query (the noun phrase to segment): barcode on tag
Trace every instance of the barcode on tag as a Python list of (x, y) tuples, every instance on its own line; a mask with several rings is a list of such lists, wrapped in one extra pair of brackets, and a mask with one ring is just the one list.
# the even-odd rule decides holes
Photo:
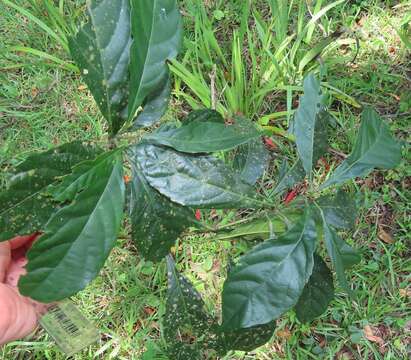
[(73, 355), (95, 342), (99, 339), (99, 332), (91, 322), (86, 319), (73, 303), (69, 300), (65, 300), (50, 307), (47, 312), (40, 320), (41, 325), (56, 342), (56, 343), (65, 354), (69, 356)]

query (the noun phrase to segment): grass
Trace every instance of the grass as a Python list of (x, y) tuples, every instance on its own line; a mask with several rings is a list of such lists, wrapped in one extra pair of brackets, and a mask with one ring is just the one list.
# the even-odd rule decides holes
[[(299, 324), (292, 312), (279, 319), (275, 336), (270, 343), (251, 353), (230, 354), (224, 359), (405, 359), (409, 357), (411, 343), (410, 230), (410, 171), (408, 154), (404, 149), (404, 162), (394, 171), (372, 173), (366, 181), (351, 184), (352, 189), (360, 191), (358, 202), (364, 205), (356, 230), (345, 235), (363, 254), (363, 261), (351, 271), (350, 278), (358, 297), (354, 302), (340, 290), (326, 314), (310, 325)], [(26, 52), (9, 51), (10, 45), (38, 49), (69, 64), (70, 59), (63, 47), (32, 21), (1, 1), (0, 6), (1, 51), (0, 59), (0, 181), (5, 182), (8, 167), (22, 159), (32, 150), (43, 150), (74, 139), (98, 139), (105, 135), (105, 126), (87, 90), (76, 73), (56, 63)], [(328, 85), (340, 90), (362, 104), (370, 104), (376, 107), (400, 139), (409, 143), (409, 125), (411, 118), (411, 99), (409, 93), (411, 78), (411, 56), (398, 34), (407, 10), (411, 10), (409, 1), (348, 1), (323, 16), (321, 26), (329, 32), (345, 26), (359, 39), (360, 51), (355, 61), (351, 62), (357, 50), (355, 41), (348, 41), (332, 48), (322, 69)], [(125, 229), (119, 239), (119, 245), (112, 253), (100, 276), (86, 289), (73, 299), (84, 313), (98, 326), (102, 333), (102, 341), (74, 356), (75, 359), (140, 359), (147, 348), (152, 352), (143, 359), (167, 358), (162, 352), (161, 323), (166, 288), (164, 263), (157, 266), (140, 259)], [(204, 295), (208, 309), (215, 313), (220, 300), (217, 295), (222, 284), (225, 267), (230, 258), (252, 245), (245, 241), (237, 241), (235, 247), (228, 241), (215, 241), (212, 236), (190, 233), (180, 239), (175, 249), (180, 268)], [(244, 8), (244, 1), (215, 1), (204, 1), (204, 14), (212, 19), (210, 30), (216, 29), (217, 40), (228, 70), (231, 71), (233, 29), (242, 25), (238, 15)], [(40, 330), (29, 338), (9, 344), (0, 350), (0, 359), (65, 359), (45, 332)], [(332, 147), (338, 151), (346, 153), (351, 149), (358, 124), (358, 108), (332, 94), (330, 106), (336, 118)], [(298, 92), (280, 90), (263, 97), (260, 108), (254, 106), (245, 108), (256, 121), (275, 112), (279, 116), (268, 118), (266, 124), (283, 129), (288, 124), (289, 110), (295, 107)], [(178, 116), (196, 104), (202, 104), (197, 95), (181, 79), (176, 82), (173, 113)], [(196, 62), (191, 55), (179, 61), (191, 63), (196, 72), (195, 81), (201, 76), (205, 85), (204, 97), (208, 99), (210, 64)], [(238, 212), (203, 212), (203, 217), (211, 222), (223, 225), (239, 219)], [(240, 88), (253, 93), (259, 87), (249, 79), (256, 75), (251, 62), (240, 61), (244, 79), (252, 86)], [(195, 0), (183, 0), (182, 3), (188, 30), (197, 14)], [(286, 156), (292, 158), (285, 139), (273, 137), (279, 147), (272, 157)], [(269, 22), (267, 2), (258, 0), (255, 5), (264, 21)], [(66, 13), (75, 14), (83, 2), (71, 0), (64, 3)], [(380, 344), (366, 339), (364, 332), (368, 327), (384, 341)], [(275, 171), (269, 171), (261, 183), (269, 184), (275, 181)], [(250, 49), (246, 41), (238, 43), (241, 47), (238, 58)], [(255, 51), (256, 62), (269, 61), (259, 51)], [(382, 229), (393, 237), (386, 242), (380, 239)], [(321, 39), (322, 28), (317, 28), (312, 35), (314, 40)], [(225, 100), (219, 102), (224, 108), (237, 109)], [(251, 21), (249, 38), (254, 39), (255, 24)], [(17, 1), (18, 4), (34, 11), (27, 1)], [(300, 76), (286, 85), (300, 86)], [(40, 19), (47, 21), (43, 12), (36, 12)], [(293, 14), (290, 21), (297, 22), (298, 13)], [(224, 74), (217, 72), (222, 87)], [(277, 160), (271, 169), (276, 170)]]

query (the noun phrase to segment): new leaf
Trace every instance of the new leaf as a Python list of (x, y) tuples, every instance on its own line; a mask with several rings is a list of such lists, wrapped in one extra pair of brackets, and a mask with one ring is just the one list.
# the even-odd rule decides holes
[[(131, 48), (130, 77), (130, 89), (128, 115), (129, 122), (135, 118), (140, 107), (153, 102), (155, 98), (157, 101), (166, 100), (165, 95), (165, 88), (168, 84), (169, 74), (167, 60), (174, 58), (178, 53), (181, 46), (182, 32), (182, 24), (181, 17), (176, 0), (131, 0), (132, 9), (131, 14), (131, 22), (133, 42)], [(139, 126), (139, 118), (134, 126)]]
[(116, 134), (121, 127), (126, 116), (123, 112), (127, 110), (128, 92), (128, 70), (130, 58), (130, 46), (131, 42), (130, 25), (130, 11), (129, 0), (92, 0), (87, 2), (86, 13), (88, 22), (80, 28), (75, 37), (69, 39), (69, 45), (72, 56), (80, 68), (84, 79), (95, 99), (100, 110), (109, 123), (111, 133)]
[(296, 112), (294, 120), (294, 131), (298, 153), (307, 175), (310, 175), (313, 167), (321, 156), (327, 149), (328, 145), (327, 138), (327, 119), (323, 104), (324, 100), (321, 94), (320, 81), (311, 74), (304, 79), (304, 95), (301, 97), (299, 106)]
[(340, 184), (350, 179), (366, 175), (375, 168), (390, 169), (399, 165), (401, 158), (401, 147), (391, 135), (388, 127), (376, 112), (370, 108), (366, 108), (362, 115), (362, 121), (359, 133), (353, 151), (345, 161), (337, 168), (326, 182), (322, 185), (322, 189), (335, 184)]
[(61, 208), (58, 212), (54, 214), (45, 227), (43, 235), (35, 242), (28, 255), (27, 275), (20, 278), (19, 289), (22, 294), (42, 302), (51, 302), (61, 300), (68, 297), (85, 288), (98, 274), (116, 241), (122, 217), (124, 202), (124, 188), (122, 164), (122, 156), (120, 152), (116, 151), (109, 156), (103, 155), (97, 160), (93, 169), (93, 186), (83, 187), (70, 204)]

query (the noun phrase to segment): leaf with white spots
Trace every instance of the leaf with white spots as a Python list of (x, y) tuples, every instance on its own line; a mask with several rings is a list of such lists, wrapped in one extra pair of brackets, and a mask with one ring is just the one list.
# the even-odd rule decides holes
[(325, 312), (329, 304), (334, 299), (334, 290), (333, 277), (331, 272), (322, 258), (318, 254), (314, 254), (314, 266), (312, 274), (305, 287), (298, 301), (295, 308), (297, 314), (297, 318), (302, 322), (310, 322)]
[(259, 207), (262, 203), (257, 197), (252, 186), (244, 182), (238, 172), (231, 169), (220, 160), (212, 156), (184, 154), (171, 149), (148, 144), (142, 144), (136, 148), (136, 155), (143, 173), (149, 184), (174, 202), (194, 208), (220, 208)]
[[(150, 106), (149, 104), (152, 99), (156, 98), (156, 94), (161, 94), (163, 89), (169, 78), (169, 73), (167, 61), (176, 57), (180, 49), (182, 41), (182, 21), (176, 0), (131, 0), (131, 29), (133, 40), (131, 48), (130, 69), (130, 87), (128, 116), (129, 122), (135, 119), (140, 107)], [(137, 119), (135, 126), (139, 127), (139, 121), (144, 122), (144, 118)], [(164, 100), (164, 96), (159, 97)]]
[(132, 130), (135, 130), (146, 127), (149, 127), (157, 123), (165, 113), (167, 109), (169, 104), (169, 100), (171, 93), (171, 82), (169, 77), (165, 82), (160, 89), (153, 93), (148, 96), (144, 104), (143, 109), (138, 115), (133, 124)]
[(16, 167), (16, 175), (12, 178), (7, 190), (0, 192), (0, 241), (7, 240), (17, 235), (21, 235), (30, 234), (41, 230), (52, 214), (56, 211), (57, 205), (48, 194), (50, 185), (56, 183), (58, 178), (71, 172), (73, 166), (82, 161), (94, 158), (101, 150), (90, 145), (75, 141), (45, 152), (32, 154), (24, 161)]
[(272, 337), (274, 333), (276, 325), (276, 321), (272, 321), (266, 324), (230, 331), (222, 331), (220, 334), (220, 341), (225, 352), (233, 350), (240, 351), (251, 351), (267, 343)]
[(129, 208), (132, 227), (132, 238), (141, 254), (148, 260), (159, 261), (170, 252), (170, 248), (174, 245), (176, 240), (179, 236), (194, 220), (194, 212), (190, 209), (174, 203), (154, 189), (149, 185), (139, 167), (138, 159), (136, 157), (132, 148), (128, 153), (128, 158), (132, 168), (132, 175), (130, 183), (131, 189), (131, 193), (129, 203)]
[(69, 47), (72, 55), (81, 70), (84, 79), (94, 97), (100, 110), (110, 125), (110, 133), (116, 134), (126, 119), (128, 96), (128, 74), (130, 58), (131, 32), (129, 0), (91, 0), (86, 3), (87, 23), (81, 27), (76, 35), (69, 39)]
[[(166, 307), (166, 312), (164, 318), (164, 336), (167, 342), (167, 348), (170, 358), (175, 359), (206, 359), (204, 352), (208, 352), (210, 347), (206, 345), (210, 340), (210, 331), (214, 325), (214, 320), (206, 313), (204, 303), (200, 295), (186, 278), (177, 271), (174, 261), (170, 255), (167, 258), (168, 284), (168, 293)], [(194, 358), (187, 357), (188, 355), (195, 356)]]

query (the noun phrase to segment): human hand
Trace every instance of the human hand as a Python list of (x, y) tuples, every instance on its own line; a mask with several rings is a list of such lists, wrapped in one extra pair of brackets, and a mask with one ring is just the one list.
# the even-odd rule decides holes
[(38, 317), (46, 309), (45, 305), (36, 302), (19, 294), (17, 286), (20, 276), (25, 273), (24, 267), (27, 262), (25, 255), (27, 251), (38, 236), (38, 234), (28, 236), (20, 236), (8, 241), (0, 243), (0, 345), (25, 337), (29, 334), (37, 327)]

